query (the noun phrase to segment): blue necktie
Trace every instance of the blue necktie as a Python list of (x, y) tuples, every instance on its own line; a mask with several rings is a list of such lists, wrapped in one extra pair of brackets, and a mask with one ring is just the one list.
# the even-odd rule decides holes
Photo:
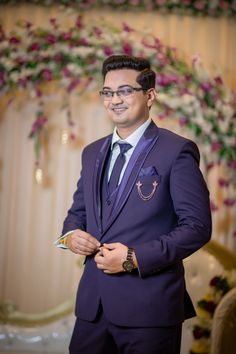
[(109, 190), (110, 194), (115, 190), (118, 185), (119, 180), (121, 172), (125, 163), (125, 153), (133, 146), (127, 143), (116, 143), (118, 144), (120, 148), (120, 152), (116, 160), (112, 170), (109, 182)]

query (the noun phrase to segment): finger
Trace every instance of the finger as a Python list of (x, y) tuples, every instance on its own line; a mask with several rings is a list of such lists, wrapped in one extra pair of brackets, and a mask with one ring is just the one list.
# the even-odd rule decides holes
[(77, 233), (80, 237), (81, 238), (97, 247), (99, 247), (101, 243), (94, 237), (88, 233), (81, 230), (80, 229), (78, 233)]
[(121, 245), (121, 244), (117, 242), (118, 243), (108, 243), (110, 244), (104, 243), (104, 245), (103, 245), (105, 249), (109, 249), (110, 250), (115, 249)]

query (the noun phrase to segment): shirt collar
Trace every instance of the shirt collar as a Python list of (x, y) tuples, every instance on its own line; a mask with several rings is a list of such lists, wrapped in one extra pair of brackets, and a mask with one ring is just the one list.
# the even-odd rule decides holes
[(119, 142), (123, 142), (131, 144), (134, 149), (146, 129), (151, 122), (151, 118), (150, 118), (146, 121), (131, 134), (125, 139), (121, 139), (117, 133), (117, 129), (115, 126), (113, 133), (111, 147), (112, 150), (113, 148), (115, 143)]

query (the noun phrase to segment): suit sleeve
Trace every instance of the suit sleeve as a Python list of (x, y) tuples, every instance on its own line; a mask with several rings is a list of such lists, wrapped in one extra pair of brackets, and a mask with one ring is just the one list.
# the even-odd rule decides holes
[(62, 232), (62, 235), (64, 235), (70, 231), (77, 229), (80, 229), (84, 231), (86, 230), (86, 211), (84, 199), (83, 186), (83, 169), (81, 172), (81, 176), (77, 184), (77, 188), (73, 196), (73, 202), (71, 207), (68, 211), (67, 215), (64, 221)]
[(140, 275), (144, 277), (154, 273), (159, 272), (192, 254), (208, 242), (211, 236), (211, 217), (209, 197), (209, 193), (199, 167), (199, 154), (197, 146), (192, 141), (187, 141), (178, 154), (172, 165), (170, 176), (170, 192), (174, 209), (178, 219), (178, 223), (176, 227), (168, 233), (162, 235), (155, 240), (138, 245), (134, 247), (139, 267)]

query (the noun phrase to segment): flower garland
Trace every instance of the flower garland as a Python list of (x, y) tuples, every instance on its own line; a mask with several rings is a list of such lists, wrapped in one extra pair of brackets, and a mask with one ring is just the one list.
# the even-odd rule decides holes
[(193, 336), (194, 340), (191, 347), (190, 354), (209, 354), (210, 350), (210, 342), (212, 323), (213, 316), (217, 306), (220, 302), (225, 294), (230, 290), (236, 286), (236, 270), (232, 270), (224, 275), (216, 276), (210, 281), (209, 285), (209, 289), (203, 298), (197, 304), (197, 323), (193, 327)]
[[(75, 139), (74, 122), (71, 117), (68, 101), (68, 97), (75, 92), (81, 95), (85, 90), (98, 88), (102, 83), (100, 71), (104, 57), (114, 54), (124, 54), (148, 57), (157, 75), (156, 87), (158, 96), (155, 107), (159, 120), (169, 117), (178, 121), (180, 126), (191, 131), (195, 138), (202, 147), (202, 153), (207, 169), (210, 170), (214, 165), (223, 164), (230, 173), (227, 178), (220, 178), (219, 185), (226, 190), (230, 188), (233, 181), (233, 174), (236, 168), (236, 149), (235, 145), (236, 127), (234, 123), (236, 115), (236, 96), (224, 86), (221, 76), (212, 78), (204, 71), (199, 57), (195, 56), (190, 67), (178, 57), (177, 49), (165, 45), (156, 37), (150, 34), (144, 35), (124, 23), (121, 29), (104, 22), (100, 24), (85, 25), (83, 17), (78, 15), (73, 26), (65, 30), (61, 27), (56, 18), (50, 18), (50, 28), (35, 28), (29, 21), (19, 21), (18, 30), (7, 35), (2, 27), (0, 27), (0, 97), (10, 92), (14, 89), (28, 91), (32, 98), (38, 98), (39, 107), (29, 136), (34, 139), (37, 161), (39, 165), (42, 140), (47, 136), (47, 126), (49, 119), (44, 112), (44, 104), (42, 83), (56, 82), (65, 92), (65, 101), (64, 108), (67, 112), (67, 118), (70, 131), (69, 139)], [(236, 204), (235, 197), (224, 198), (224, 205), (231, 207)], [(212, 203), (212, 211), (217, 210), (218, 206)]]
[[(61, 5), (62, 7), (72, 7), (81, 11), (93, 8), (100, 8), (105, 6), (112, 9), (129, 10), (133, 11), (133, 9), (149, 11), (153, 11), (154, 10), (163, 13), (173, 12), (179, 14), (184, 14), (196, 16), (196, 15), (217, 16), (236, 16), (236, 6), (235, 1), (229, 0), (217, 0), (213, 1), (201, 0), (152, 0), (25, 0), (24, 2), (33, 4), (49, 6), (54, 5)], [(19, 4), (20, 1), (6, 0), (2, 0), (2, 3), (6, 4), (9, 3), (14, 4)]]

